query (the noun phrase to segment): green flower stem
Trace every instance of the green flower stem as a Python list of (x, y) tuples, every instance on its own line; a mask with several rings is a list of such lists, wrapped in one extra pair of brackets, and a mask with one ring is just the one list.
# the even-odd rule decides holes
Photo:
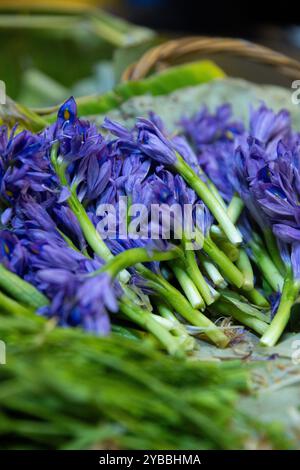
[(165, 303), (161, 302), (157, 302), (157, 308), (158, 312), (163, 318), (168, 320), (172, 322), (172, 331), (175, 336), (177, 336), (185, 351), (192, 351), (195, 345), (195, 341), (193, 337), (189, 335), (185, 328), (183, 324), (179, 322), (173, 312)]
[(232, 262), (236, 262), (238, 260), (240, 251), (240, 248), (234, 245), (227, 240), (219, 240), (217, 244), (221, 251), (223, 251)]
[(213, 342), (220, 347), (226, 347), (230, 339), (211, 321), (199, 311), (193, 308), (185, 297), (167, 281), (161, 277), (155, 274), (144, 266), (139, 267), (139, 273), (147, 279), (147, 285), (168, 302), (173, 308), (177, 312), (191, 324), (203, 328), (206, 335)]
[(214, 300), (218, 299), (220, 296), (221, 295), (219, 291), (218, 291), (211, 285), (209, 285), (210, 290), (212, 297), (213, 295)]
[(253, 239), (248, 243), (252, 251), (253, 257), (255, 261), (257, 266), (263, 275), (274, 291), (282, 290), (284, 280), (271, 259), (265, 251), (260, 244), (256, 243)]
[(128, 318), (132, 321), (153, 334), (171, 355), (180, 356), (184, 355), (183, 349), (177, 339), (163, 326), (155, 320), (151, 314), (147, 311), (130, 302), (129, 303), (127, 298), (120, 301), (120, 311)]
[[(130, 328), (121, 326), (117, 324), (112, 324), (111, 327), (111, 332), (115, 334), (129, 339), (136, 340), (145, 339), (150, 334), (147, 332), (138, 330), (134, 328)], [(123, 317), (127, 319), (125, 316)]]
[(300, 287), (300, 282), (294, 280), (292, 274), (291, 270), (288, 270), (284, 283), (280, 303), (277, 311), (268, 329), (260, 340), (262, 345), (271, 347), (275, 345), (282, 334), (289, 320), (290, 316), (291, 309), (298, 295)]
[(154, 250), (151, 252), (145, 248), (133, 248), (125, 251), (115, 256), (101, 269), (97, 270), (89, 275), (94, 276), (102, 272), (108, 272), (112, 277), (116, 277), (120, 272), (126, 268), (130, 267), (139, 263), (151, 262), (156, 261), (165, 261), (172, 260), (179, 257), (183, 257), (183, 253), (181, 249), (177, 247), (173, 247), (171, 250), (163, 252), (156, 251)]
[(177, 328), (179, 328), (181, 333), (182, 329), (183, 330), (187, 333), (183, 324), (180, 323), (176, 317), (171, 309), (163, 302), (159, 300), (156, 302), (156, 306), (159, 314), (164, 318), (172, 322), (173, 324), (174, 331), (178, 331)]
[(252, 266), (248, 256), (245, 250), (244, 249), (240, 249), (239, 253), (239, 257), (236, 263), (237, 266), (244, 276), (244, 280), (243, 289), (247, 291), (253, 290), (254, 286), (254, 276)]
[(205, 309), (205, 304), (203, 299), (196, 286), (192, 280), (189, 276), (178, 264), (174, 263), (170, 263), (170, 266), (174, 273), (176, 278), (180, 285), (187, 298), (194, 309)]
[(270, 255), (273, 262), (281, 275), (285, 276), (286, 269), (284, 264), (281, 258), (276, 240), (275, 236), (274, 235), (271, 230), (272, 229), (266, 229), (264, 232), (264, 237), (267, 249)]
[(207, 186), (189, 166), (177, 152), (177, 160), (175, 166), (176, 169), (187, 182), (194, 190), (207, 206), (210, 210), (218, 222), (230, 241), (234, 244), (239, 244), (242, 242), (242, 238), (239, 232), (231, 221), (226, 212), (218, 200), (211, 192)]
[(185, 253), (186, 257), (187, 271), (191, 279), (192, 279), (205, 302), (208, 305), (212, 304), (215, 300), (215, 298), (212, 294), (210, 287), (207, 283), (197, 263), (195, 254), (193, 250), (187, 250)]
[(78, 220), (84, 235), (88, 243), (96, 254), (106, 260), (112, 259), (113, 256), (109, 249), (104, 242), (90, 219), (87, 214), (84, 208), (78, 199), (76, 193), (72, 192), (68, 200), (68, 203), (72, 211)]
[[(83, 206), (78, 198), (75, 190), (70, 188), (65, 174), (66, 167), (64, 162), (57, 156), (58, 148), (58, 142), (52, 145), (51, 154), (51, 161), (60, 181), (61, 185), (70, 189), (70, 195), (67, 201), (70, 208), (76, 217), (79, 223), (86, 240), (95, 253), (100, 257), (107, 261), (113, 258), (113, 256), (91, 221), (88, 216)], [(120, 280), (125, 283), (129, 280), (130, 276), (128, 272), (120, 272)]]
[(9, 294), (15, 299), (23, 304), (36, 309), (45, 305), (49, 303), (48, 299), (37, 289), (32, 285), (25, 281), (15, 274), (7, 269), (0, 263), (0, 287)]
[(227, 211), (227, 207), (225, 202), (223, 199), (214, 183), (210, 180), (204, 172), (202, 173), (204, 174), (207, 186), (211, 192), (218, 201), (225, 211)]
[(228, 317), (229, 316), (233, 318), (244, 325), (248, 326), (250, 328), (261, 336), (267, 331), (269, 325), (261, 320), (251, 315), (248, 315), (244, 312), (243, 312), (235, 306), (226, 302), (222, 299), (219, 299), (213, 306), (213, 310), (218, 314), (223, 315)]
[(227, 207), (215, 184), (211, 181), (203, 170), (203, 168), (199, 165), (197, 165), (197, 175), (201, 177), (202, 176), (205, 181), (207, 186), (211, 192), (219, 202), (226, 211), (227, 209)]
[(237, 223), (242, 212), (244, 208), (244, 204), (242, 200), (237, 193), (234, 193), (234, 194), (228, 206), (227, 210), (227, 214), (231, 221), (235, 224)]
[[(237, 193), (235, 193), (232, 198), (228, 206), (226, 211), (228, 216), (234, 225), (235, 224), (236, 224), (243, 210), (244, 206), (244, 204), (240, 197), (239, 197)], [(212, 225), (210, 233), (217, 239), (215, 240), (220, 240), (224, 239), (225, 235), (224, 233), (219, 226), (215, 225)]]
[(34, 311), (34, 309), (25, 306), (12, 299), (4, 294), (4, 293), (0, 292), (0, 308), (6, 312), (10, 314), (12, 313), (18, 315), (25, 315), (25, 316), (29, 314), (31, 315)]
[(244, 276), (236, 266), (230, 260), (217, 246), (209, 237), (205, 237), (203, 245), (203, 250), (220, 269), (227, 279), (229, 281), (234, 285), (239, 288), (241, 288), (244, 282)]
[(163, 317), (155, 313), (150, 313), (150, 314), (153, 319), (167, 330), (171, 332), (172, 331), (174, 326), (173, 322), (169, 319)]
[(199, 251), (198, 250), (197, 255), (201, 264), (204, 268), (207, 274), (212, 281), (216, 287), (223, 289), (227, 286), (227, 283), (222, 275), (217, 268), (204, 254)]
[(257, 289), (254, 288), (250, 290), (243, 290), (242, 293), (251, 303), (259, 307), (267, 308), (271, 306), (270, 305), (268, 301)]

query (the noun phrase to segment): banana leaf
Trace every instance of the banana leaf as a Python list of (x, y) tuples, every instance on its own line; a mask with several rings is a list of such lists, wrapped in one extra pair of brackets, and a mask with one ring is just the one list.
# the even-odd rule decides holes
[[(224, 73), (217, 65), (210, 61), (200, 61), (183, 65), (173, 67), (142, 80), (124, 82), (119, 84), (111, 91), (101, 96), (95, 97), (95, 96), (80, 98), (77, 101), (79, 115), (86, 117), (96, 116), (99, 114), (103, 114), (121, 106), (125, 102), (131, 98), (137, 96), (146, 95), (157, 96), (166, 95), (176, 90), (186, 87), (202, 84), (214, 79), (224, 77)], [(48, 122), (53, 122), (56, 117), (56, 111), (58, 107), (50, 109), (48, 115), (45, 114), (48, 110), (42, 110), (44, 117)]]
[[(112, 109), (109, 113), (110, 118), (118, 120), (123, 124), (129, 127), (133, 124), (136, 116), (146, 116), (150, 110), (160, 115), (170, 132), (178, 130), (178, 123), (183, 116), (190, 116), (199, 111), (199, 110), (205, 104), (211, 112), (215, 111), (216, 107), (225, 103), (230, 103), (235, 117), (241, 119), (246, 125), (248, 122), (250, 109), (257, 107), (263, 103), (277, 111), (283, 108), (290, 112), (294, 128), (299, 130), (300, 126), (300, 105), (296, 105), (292, 103), (290, 90), (282, 87), (270, 85), (258, 85), (245, 80), (226, 77), (220, 79), (217, 77), (205, 83), (188, 86), (181, 88), (175, 90), (166, 95), (153, 96), (149, 93), (142, 96), (132, 97), (123, 103), (116, 109)], [(97, 122), (101, 123), (107, 111), (97, 116)]]

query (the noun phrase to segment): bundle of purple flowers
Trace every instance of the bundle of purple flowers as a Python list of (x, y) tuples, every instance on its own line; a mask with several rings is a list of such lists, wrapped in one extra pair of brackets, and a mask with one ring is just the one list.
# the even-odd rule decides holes
[[(106, 118), (100, 131), (94, 124), (78, 119), (75, 100), (71, 97), (59, 110), (56, 122), (39, 134), (2, 127), (0, 131), (0, 194), (2, 210), (0, 240), (0, 305), (8, 309), (18, 306), (56, 320), (60, 326), (79, 326), (100, 334), (107, 334), (115, 323), (134, 323), (151, 332), (171, 354), (178, 354), (193, 347), (193, 339), (187, 334), (186, 323), (198, 326), (200, 332), (219, 346), (226, 346), (232, 338), (232, 332), (218, 327), (213, 318), (221, 314), (233, 317), (259, 334), (264, 344), (274, 345), (287, 325), (291, 309), (298, 295), (300, 272), (299, 258), (300, 224), (299, 198), (300, 190), (298, 133), (293, 132), (289, 115), (284, 110), (276, 114), (264, 106), (251, 113), (248, 132), (240, 122), (232, 120), (230, 105), (220, 106), (213, 115), (205, 108), (191, 118), (183, 118), (178, 126), (178, 135), (169, 135), (159, 117), (150, 113), (148, 119), (137, 119), (135, 127), (130, 130)], [(96, 228), (101, 218), (97, 209), (101, 205), (117, 206), (121, 196), (148, 207), (154, 204), (191, 206), (197, 234), (197, 244), (184, 230), (179, 241), (174, 228), (169, 240), (117, 239), (103, 239)], [(271, 324), (269, 301), (274, 293), (282, 297), (276, 305)], [(200, 212), (192, 209), (200, 205)]]

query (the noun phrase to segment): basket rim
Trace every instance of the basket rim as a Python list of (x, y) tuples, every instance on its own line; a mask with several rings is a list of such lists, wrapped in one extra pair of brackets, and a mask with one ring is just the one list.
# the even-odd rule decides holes
[(130, 65), (124, 72), (122, 76), (122, 81), (143, 79), (154, 71), (163, 64), (166, 68), (174, 63), (190, 61), (193, 54), (197, 55), (198, 60), (201, 54), (208, 56), (220, 53), (237, 57), (243, 57), (253, 62), (271, 66), (276, 69), (285, 76), (293, 79), (300, 78), (300, 61), (272, 49), (247, 40), (233, 38), (200, 36), (190, 36), (177, 39), (173, 39), (151, 48), (135, 63)]

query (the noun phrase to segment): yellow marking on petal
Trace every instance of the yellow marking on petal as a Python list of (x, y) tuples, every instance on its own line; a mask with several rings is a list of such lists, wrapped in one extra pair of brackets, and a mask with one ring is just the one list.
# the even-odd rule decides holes
[(70, 118), (70, 113), (68, 109), (65, 109), (64, 112), (64, 118), (65, 120), (69, 120)]
[(9, 248), (7, 244), (4, 244), (4, 250), (6, 254), (9, 254), (10, 252)]
[(225, 136), (226, 134), (226, 136), (229, 140), (233, 140), (234, 136), (232, 132), (230, 130), (226, 131)]
[(9, 190), (8, 191), (7, 189), (6, 194), (11, 197), (13, 196), (13, 193)]

